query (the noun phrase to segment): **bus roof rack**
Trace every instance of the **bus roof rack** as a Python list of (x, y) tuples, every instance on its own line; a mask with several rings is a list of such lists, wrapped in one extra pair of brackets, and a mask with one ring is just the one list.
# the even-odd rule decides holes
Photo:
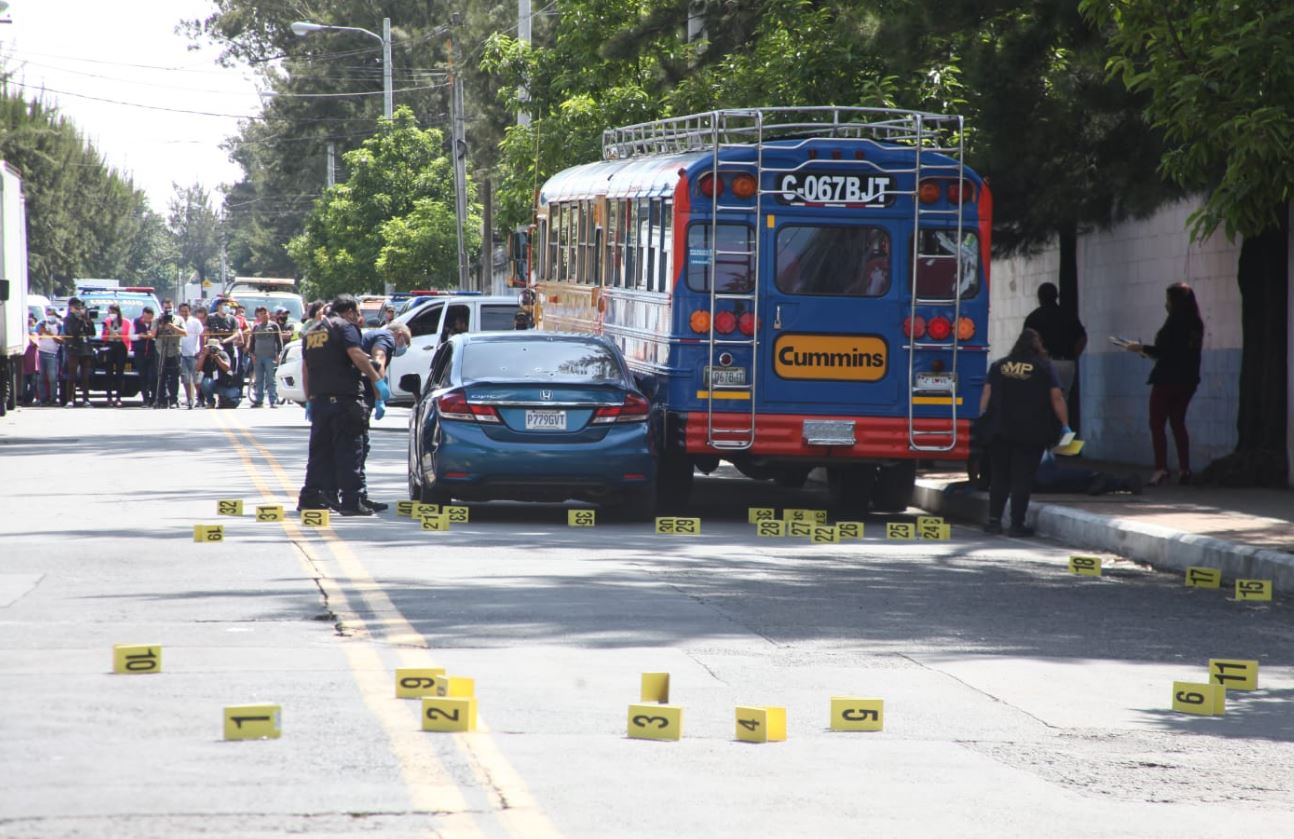
[(926, 151), (957, 153), (961, 145), (957, 141), (963, 129), (962, 116), (896, 109), (826, 106), (805, 106), (716, 110), (609, 129), (603, 132), (603, 159), (615, 160), (647, 155), (709, 151), (718, 146), (751, 146), (772, 140), (825, 138), (860, 139), (918, 147)]

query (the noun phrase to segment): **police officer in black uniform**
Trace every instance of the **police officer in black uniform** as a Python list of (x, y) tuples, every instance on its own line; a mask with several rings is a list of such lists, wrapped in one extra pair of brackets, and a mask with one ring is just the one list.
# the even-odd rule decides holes
[(331, 315), (311, 327), (303, 336), (303, 385), (307, 398), (307, 417), (311, 423), (306, 479), (299, 496), (298, 510), (333, 508), (343, 515), (373, 515), (375, 510), (363, 501), (362, 463), (364, 434), (368, 424), (369, 409), (362, 399), (364, 377), (371, 382), (381, 405), (390, 397), (389, 388), (374, 368), (362, 348), (358, 302), (352, 295), (340, 295), (332, 302)]
[(1066, 403), (1056, 374), (1049, 361), (1038, 332), (1026, 327), (1007, 356), (991, 365), (982, 394), (980, 409), (987, 419), (991, 476), (989, 515), (985, 530), (990, 533), (1002, 533), (1002, 517), (1009, 494), (1011, 502), (1010, 536), (1031, 536), (1033, 531), (1025, 526), (1025, 517), (1034, 477), (1045, 449), (1057, 444), (1060, 437), (1069, 432)]

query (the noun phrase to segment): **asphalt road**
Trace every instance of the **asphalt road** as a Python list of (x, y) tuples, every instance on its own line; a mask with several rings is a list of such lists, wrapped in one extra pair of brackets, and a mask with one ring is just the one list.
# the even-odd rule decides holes
[[(0, 420), (0, 837), (340, 836), (565, 837), (1153, 837), (1287, 836), (1294, 821), (1294, 608), (1280, 591), (1274, 604), (1235, 603), (1226, 592), (1186, 589), (1179, 578), (1108, 557), (1102, 579), (1076, 578), (1065, 569), (1071, 546), (997, 538), (955, 525), (950, 542), (886, 542), (881, 518), (870, 518), (865, 541), (830, 545), (754, 537), (747, 506), (821, 507), (815, 490), (788, 491), (723, 475), (698, 480), (699, 537), (656, 536), (649, 524), (572, 529), (561, 505), (475, 504), (470, 523), (432, 534), (397, 516), (336, 520), (328, 530), (214, 515), (219, 498), (292, 506), (304, 465), (305, 424), (299, 409), (230, 411), (25, 410)], [(480, 729), (470, 734), (422, 733), (418, 701), (394, 699), (394, 669), (435, 665), (475, 679)], [(1231, 693), (1225, 717), (1194, 717), (1170, 711), (1172, 681), (1205, 681), (1208, 658), (1259, 659), (1260, 690)], [(664, 743), (626, 738), (626, 719), (643, 671), (670, 672), (672, 702), (684, 708), (683, 739)], [(404, 498), (405, 411), (393, 411), (376, 433), (370, 472), (376, 498)], [(282, 738), (247, 743), (222, 740), (222, 708), (259, 701), (282, 706)], [(883, 698), (885, 730), (867, 734), (828, 730), (831, 696)], [(787, 741), (750, 745), (734, 740), (736, 705), (785, 706)], [(162, 673), (131, 676), (110, 673), (113, 643), (161, 644)], [(223, 543), (195, 544), (193, 524), (224, 524)]]

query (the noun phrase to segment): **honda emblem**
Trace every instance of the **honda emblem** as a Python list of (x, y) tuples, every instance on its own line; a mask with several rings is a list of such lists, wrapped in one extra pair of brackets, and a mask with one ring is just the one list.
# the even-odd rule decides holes
[(550, 390), (541, 390), (541, 399), (548, 401), (552, 400), (553, 396), (553, 392)]

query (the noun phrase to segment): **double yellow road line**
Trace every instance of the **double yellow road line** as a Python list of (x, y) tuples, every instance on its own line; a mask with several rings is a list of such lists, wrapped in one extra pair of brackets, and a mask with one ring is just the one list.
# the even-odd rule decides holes
[[(421, 731), (416, 704), (394, 698), (394, 670), (385, 667), (377, 647), (378, 640), (394, 647), (403, 667), (434, 667), (427, 641), (403, 616), (343, 538), (329, 528), (305, 533), (293, 519), (280, 523), (306, 574), (317, 581), (332, 610), (354, 637), (340, 641), (365, 704), (386, 733), (414, 808), (436, 818), (435, 836), (485, 839), (484, 825), (497, 824), (513, 839), (557, 839), (561, 835), (538, 807), (522, 778), (507, 760), (480, 716), (476, 733), (431, 735)], [(234, 414), (211, 412), (240, 458), (248, 476), (266, 503), (278, 503), (283, 496), (294, 500), (299, 486), (277, 459)], [(433, 738), (451, 737), (479, 785), (465, 790), (455, 783), (436, 750)], [(356, 610), (339, 582), (323, 573), (318, 550), (322, 543), (343, 573), (347, 590), (356, 594), (369, 614), (381, 617), (380, 640)], [(256, 463), (257, 455), (277, 484), (279, 494)], [(484, 797), (486, 810), (468, 801), (468, 792), (479, 802)]]

